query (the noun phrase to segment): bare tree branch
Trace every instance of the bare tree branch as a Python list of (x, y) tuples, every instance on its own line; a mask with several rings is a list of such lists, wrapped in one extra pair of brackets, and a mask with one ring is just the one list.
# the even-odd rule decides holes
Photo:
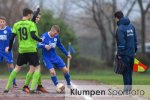
[(129, 3), (130, 0), (126, 0), (126, 3), (123, 5), (122, 10), (126, 9), (126, 7)]
[(147, 13), (150, 7), (150, 2), (149, 2), (145, 10), (145, 13)]
[(131, 12), (133, 8), (136, 3), (137, 0), (134, 0), (129, 9), (126, 15), (126, 16), (130, 16), (129, 15)]

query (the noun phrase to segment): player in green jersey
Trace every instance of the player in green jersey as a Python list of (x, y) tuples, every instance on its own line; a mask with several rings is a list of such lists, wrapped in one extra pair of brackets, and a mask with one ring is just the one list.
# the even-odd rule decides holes
[(25, 8), (23, 11), (23, 16), (22, 20), (19, 21), (14, 24), (13, 29), (13, 33), (11, 38), (10, 41), (8, 50), (5, 51), (10, 51), (12, 49), (13, 41), (15, 37), (16, 36), (17, 36), (19, 47), (19, 52), (17, 60), (17, 63), (15, 68), (11, 74), (10, 75), (4, 92), (7, 93), (9, 91), (11, 84), (13, 80), (16, 76), (17, 74), (20, 70), (22, 65), (29, 63), (29, 65), (35, 67), (35, 70), (33, 74), (33, 77), (30, 90), (29, 92), (31, 93), (35, 93), (35, 88), (38, 81), (39, 80), (40, 72), (39, 58), (37, 52), (37, 44), (36, 46), (35, 41), (42, 42), (42, 41), (43, 40), (36, 36), (35, 31), (36, 33), (36, 30), (34, 22), (31, 21), (32, 15), (33, 13), (31, 9)]
[[(30, 68), (26, 76), (26, 79), (24, 84), (23, 91), (28, 93), (29, 91), (29, 85), (33, 75), (33, 73), (35, 69), (35, 67), (31, 66), (30, 67)], [(37, 10), (38, 11), (35, 11), (33, 15), (32, 20), (34, 23), (36, 29), (36, 33), (35, 33), (37, 37), (39, 36), (38, 31), (36, 24), (37, 23), (40, 21), (40, 17), (41, 17), (39, 13), (40, 11), (39, 7)], [(44, 93), (47, 93), (49, 91), (45, 91), (47, 90), (42, 86), (41, 77), (41, 73), (38, 81), (37, 91), (40, 91)], [(35, 43), (36, 46), (38, 42), (37, 41), (33, 42)]]

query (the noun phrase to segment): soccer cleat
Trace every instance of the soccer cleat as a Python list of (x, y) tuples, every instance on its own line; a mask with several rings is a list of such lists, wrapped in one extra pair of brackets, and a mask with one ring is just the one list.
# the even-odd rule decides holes
[(13, 85), (13, 88), (17, 88), (17, 84), (15, 82)]
[(10, 91), (8, 90), (4, 90), (4, 93), (8, 93)]
[(41, 91), (43, 93), (48, 93), (48, 92), (42, 85), (38, 85), (37, 87), (37, 91)]
[(30, 94), (41, 94), (41, 92), (40, 91), (30, 90)]
[(30, 93), (30, 90), (28, 86), (24, 86), (23, 89), (24, 92), (29, 93)]

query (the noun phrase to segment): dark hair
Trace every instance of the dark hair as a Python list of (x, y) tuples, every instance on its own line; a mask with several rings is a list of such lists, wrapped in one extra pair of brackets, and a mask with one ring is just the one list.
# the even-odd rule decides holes
[(23, 16), (28, 16), (28, 14), (32, 14), (34, 12), (28, 8), (25, 8), (23, 11)]
[(2, 16), (0, 16), (0, 20), (1, 19), (6, 21), (6, 17)]
[(115, 18), (122, 19), (120, 18), (124, 17), (124, 15), (122, 11), (117, 11), (114, 15)]

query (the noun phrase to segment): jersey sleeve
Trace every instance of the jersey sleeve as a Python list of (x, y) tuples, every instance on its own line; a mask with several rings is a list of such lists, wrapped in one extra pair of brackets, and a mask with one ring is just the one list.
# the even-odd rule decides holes
[(126, 42), (125, 37), (125, 32), (122, 32), (124, 31), (120, 28), (118, 28), (117, 33), (118, 41), (118, 45), (117, 46), (118, 50), (117, 54), (120, 55), (120, 56), (125, 54), (124, 51), (125, 53), (125, 48), (126, 44), (125, 46)]
[(17, 34), (16, 25), (15, 23), (12, 30), (12, 33)]
[(41, 36), (41, 37), (43, 41), (38, 43), (37, 46), (39, 48), (45, 49), (46, 41), (46, 39), (44, 35)]
[(9, 33), (8, 38), (10, 41), (10, 39), (12, 35), (12, 28), (9, 27)]
[(36, 32), (37, 31), (36, 26), (33, 22), (31, 22), (30, 31), (30, 32), (35, 31)]
[(61, 37), (57, 36), (57, 44), (56, 44), (59, 49), (67, 56), (68, 54), (67, 50), (65, 49), (63, 44), (61, 43), (60, 38)]

